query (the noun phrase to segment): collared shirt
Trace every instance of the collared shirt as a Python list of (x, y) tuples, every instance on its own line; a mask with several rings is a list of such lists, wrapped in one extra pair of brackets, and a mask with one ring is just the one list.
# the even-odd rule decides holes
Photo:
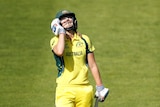
[[(79, 35), (75, 34), (74, 33), (74, 37), (71, 39), (65, 39), (65, 47), (63, 57), (60, 57), (54, 54), (55, 60), (56, 60), (56, 64), (58, 69), (58, 75), (57, 82), (58, 84), (67, 85), (76, 85), (87, 84), (89, 83), (88, 78), (88, 67), (86, 63), (86, 53), (87, 55), (86, 49), (87, 47), (89, 52), (93, 52), (95, 49), (90, 40), (88, 36), (84, 35), (83, 34), (81, 38)], [(51, 39), (50, 44), (51, 49), (55, 48), (54, 47), (58, 42), (58, 36), (56, 36)], [(86, 46), (87, 45), (89, 46)]]

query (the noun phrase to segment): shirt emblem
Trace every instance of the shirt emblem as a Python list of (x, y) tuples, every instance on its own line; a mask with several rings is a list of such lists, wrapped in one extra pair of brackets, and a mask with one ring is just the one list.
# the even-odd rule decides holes
[(76, 45), (76, 47), (82, 47), (83, 46), (83, 42), (77, 42)]

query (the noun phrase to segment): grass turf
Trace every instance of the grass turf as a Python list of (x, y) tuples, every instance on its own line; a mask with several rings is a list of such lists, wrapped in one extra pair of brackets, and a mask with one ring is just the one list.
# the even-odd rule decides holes
[[(67, 9), (75, 12), (78, 20), (79, 26), (78, 30), (81, 32), (86, 34), (91, 37), (92, 41), (96, 48), (95, 54), (98, 65), (101, 72), (102, 78), (105, 86), (109, 87), (111, 91), (106, 101), (98, 105), (101, 107), (152, 107), (150, 106), (159, 107), (160, 93), (159, 95), (160, 85), (159, 87), (160, 79), (159, 66), (160, 62), (159, 47), (160, 43), (159, 30), (160, 26), (159, 13), (160, 2), (157, 0), (142, 0), (140, 1), (136, 0), (132, 1), (126, 0), (102, 0), (96, 1), (86, 0), (86, 2), (70, 0), (66, 6), (66, 1), (62, 0), (63, 1), (39, 0), (38, 2), (35, 0), (20, 0), (22, 1), (15, 0), (13, 1), (1, 0), (0, 9), (1, 12), (0, 17), (0, 30), (1, 34), (0, 39), (1, 40), (0, 51), (0, 107), (53, 107), (54, 103), (55, 81), (57, 75), (54, 61), (49, 46), (49, 39), (53, 36), (50, 30), (50, 23), (56, 12), (62, 9)], [(91, 75), (89, 75), (91, 83), (94, 85)]]

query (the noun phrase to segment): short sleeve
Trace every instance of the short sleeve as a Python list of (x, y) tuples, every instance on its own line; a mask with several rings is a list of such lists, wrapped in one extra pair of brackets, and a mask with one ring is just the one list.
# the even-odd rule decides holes
[(54, 37), (50, 40), (50, 45), (51, 49), (53, 49), (55, 45), (56, 45), (58, 41), (58, 37), (56, 36)]
[(82, 35), (82, 39), (83, 37), (86, 41), (88, 45), (88, 48), (90, 52), (93, 52), (95, 49), (94, 45), (93, 45), (91, 40), (90, 39), (87, 35)]

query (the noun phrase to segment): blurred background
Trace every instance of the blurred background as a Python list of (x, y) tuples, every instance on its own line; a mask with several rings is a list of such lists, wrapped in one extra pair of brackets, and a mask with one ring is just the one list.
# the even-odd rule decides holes
[[(87, 0), (83, 1), (77, 0), (68, 0), (70, 1), (61, 0), (0, 0), (0, 107), (54, 107), (54, 99), (56, 83), (55, 82), (57, 75), (57, 71), (49, 43), (51, 38), (54, 36), (50, 29), (50, 24), (56, 13), (61, 10), (66, 9), (75, 12), (78, 22), (78, 31), (89, 36), (91, 39), (96, 49), (95, 55), (102, 77), (104, 85), (110, 88), (110, 93), (106, 101), (102, 103), (99, 103), (99, 107), (160, 107), (160, 92), (159, 94), (160, 86), (160, 35), (160, 0), (154, 0), (97, 0), (99, 1)], [(90, 73), (89, 75), (90, 81), (93, 86), (96, 86)]]

